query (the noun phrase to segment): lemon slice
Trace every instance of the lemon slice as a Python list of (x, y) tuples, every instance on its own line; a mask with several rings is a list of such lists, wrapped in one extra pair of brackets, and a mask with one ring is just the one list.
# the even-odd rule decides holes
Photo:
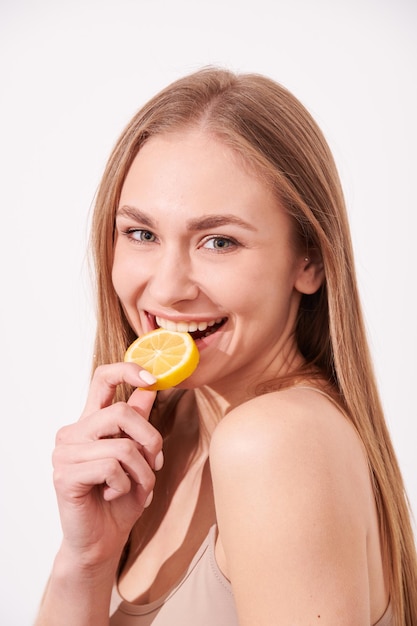
[(194, 341), (189, 333), (170, 331), (160, 328), (141, 336), (128, 347), (123, 361), (136, 363), (154, 375), (158, 382), (146, 388), (153, 390), (167, 389), (179, 384), (193, 373), (199, 363), (199, 352)]

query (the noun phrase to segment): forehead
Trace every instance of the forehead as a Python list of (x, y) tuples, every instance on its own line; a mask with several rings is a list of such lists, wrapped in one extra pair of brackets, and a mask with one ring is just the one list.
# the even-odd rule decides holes
[(180, 196), (199, 203), (204, 203), (206, 198), (211, 203), (235, 197), (236, 203), (252, 199), (262, 202), (268, 201), (277, 204), (276, 196), (263, 177), (257, 175), (239, 154), (219, 139), (198, 129), (189, 129), (184, 132), (173, 132), (152, 137), (144, 144), (132, 163), (122, 188), (121, 202), (131, 201), (137, 196), (143, 197), (149, 194), (156, 196), (162, 195), (178, 202)]

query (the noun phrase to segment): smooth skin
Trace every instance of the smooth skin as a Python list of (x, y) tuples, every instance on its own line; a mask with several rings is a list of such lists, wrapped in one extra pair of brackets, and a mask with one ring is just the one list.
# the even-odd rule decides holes
[[(217, 559), (223, 571), (232, 580), (241, 625), (288, 624), (364, 625), (374, 624), (383, 614), (388, 602), (383, 576), (375, 508), (365, 457), (353, 428), (331, 403), (314, 391), (300, 388), (256, 398), (229, 414), (214, 433), (211, 448), (211, 460), (220, 536), (217, 548)], [(250, 562), (250, 570), (244, 565)]]
[[(276, 624), (370, 626), (382, 616), (388, 602), (380, 548), (375, 504), (364, 451), (350, 423), (325, 395), (304, 386), (257, 396), (256, 384), (291, 372), (303, 362), (292, 335), (301, 293), (315, 293), (323, 278), (320, 260), (296, 246), (291, 222), (268, 187), (244, 166), (229, 148), (198, 129), (151, 138), (136, 156), (123, 188), (117, 215), (113, 284), (132, 327), (138, 335), (155, 328), (155, 319), (186, 323), (223, 319), (223, 325), (213, 334), (198, 341), (200, 365), (182, 387), (187, 390), (178, 406), (174, 428), (164, 445), (165, 464), (162, 469), (161, 436), (147, 421), (155, 394), (138, 390), (127, 403), (112, 404), (115, 388), (122, 381), (137, 384), (141, 369), (133, 364), (102, 365), (94, 376), (82, 420), (58, 432), (54, 458), (56, 486), (64, 534), (37, 625), (108, 625), (110, 595), (120, 554), (132, 525), (143, 513), (155, 488), (155, 500), (146, 512), (158, 521), (146, 545), (129, 559), (119, 582), (119, 591), (129, 601), (148, 602), (157, 598), (179, 579), (214, 520), (218, 525), (216, 556), (219, 566), (233, 586), (240, 626), (272, 626)], [(157, 497), (158, 489), (172, 494), (167, 504)]]

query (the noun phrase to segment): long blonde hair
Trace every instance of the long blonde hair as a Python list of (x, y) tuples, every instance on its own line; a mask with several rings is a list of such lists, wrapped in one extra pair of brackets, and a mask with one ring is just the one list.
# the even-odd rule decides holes
[(373, 482), (384, 552), (389, 567), (391, 600), (397, 624), (409, 626), (417, 623), (417, 564), (410, 515), (401, 475), (386, 425), (376, 385), (359, 301), (349, 229), (344, 200), (338, 175), (330, 150), (319, 128), (301, 103), (282, 86), (267, 78), (254, 74), (237, 75), (221, 69), (206, 68), (177, 81), (159, 93), (137, 113), (123, 132), (110, 157), (97, 196), (92, 225), (92, 245), (97, 279), (97, 329), (94, 365), (121, 360), (127, 345), (135, 338), (112, 286), (113, 241), (115, 213), (124, 180), (134, 158), (142, 145), (152, 136), (192, 126), (200, 126), (234, 149), (273, 189), (294, 220), (299, 237), (308, 248), (316, 250), (322, 257), (326, 282), (315, 295), (303, 297), (295, 330), (298, 346), (307, 363), (317, 368), (337, 391), (341, 405), (353, 423), (365, 446)]

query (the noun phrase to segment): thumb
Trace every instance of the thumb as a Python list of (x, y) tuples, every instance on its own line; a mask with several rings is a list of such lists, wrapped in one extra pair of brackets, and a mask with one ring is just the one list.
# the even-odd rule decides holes
[(148, 420), (150, 415), (151, 410), (156, 397), (156, 392), (154, 391), (146, 390), (141, 388), (137, 388), (131, 395), (127, 402), (127, 404), (135, 410), (143, 417)]

